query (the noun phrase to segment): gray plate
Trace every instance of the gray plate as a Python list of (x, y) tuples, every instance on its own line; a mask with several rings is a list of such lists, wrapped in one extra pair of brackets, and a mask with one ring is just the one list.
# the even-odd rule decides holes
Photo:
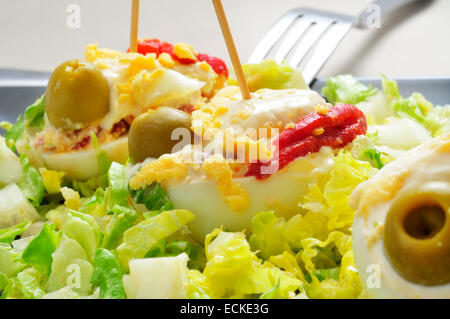
[[(23, 78), (17, 79), (8, 79), (0, 77), (0, 121), (4, 121), (15, 122), (19, 114), (23, 113), (25, 109), (44, 93), (45, 89), (45, 75), (36, 74), (36, 77), (31, 77), (24, 80)], [(408, 96), (414, 92), (420, 92), (433, 103), (439, 105), (446, 105), (450, 104), (450, 77), (448, 78), (403, 78), (397, 79), (400, 90), (403, 96)], [(360, 78), (359, 80), (366, 84), (370, 84), (378, 88), (382, 87), (379, 79), (371, 78)], [(313, 83), (312, 88), (320, 93), (322, 88), (325, 84), (326, 80), (320, 79)]]

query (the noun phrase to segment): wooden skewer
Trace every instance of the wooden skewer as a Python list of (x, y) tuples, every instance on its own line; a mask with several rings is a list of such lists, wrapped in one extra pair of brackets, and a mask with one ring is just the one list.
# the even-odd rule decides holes
[(235, 72), (240, 88), (243, 99), (250, 99), (251, 97), (249, 89), (244, 75), (240, 61), (229, 26), (224, 10), (222, 5), (221, 0), (212, 0), (216, 13), (222, 32), (232, 63)]
[(137, 40), (138, 30), (139, 10), (139, 0), (132, 0), (131, 24), (130, 31), (130, 52), (137, 52)]

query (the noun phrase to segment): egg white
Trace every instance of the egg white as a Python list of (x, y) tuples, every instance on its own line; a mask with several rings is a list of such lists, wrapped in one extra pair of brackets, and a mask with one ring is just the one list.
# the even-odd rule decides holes
[[(450, 298), (450, 284), (435, 286), (425, 286), (410, 282), (397, 273), (391, 264), (384, 247), (384, 227), (387, 214), (392, 204), (411, 190), (419, 191), (429, 191), (450, 196), (450, 154), (449, 150), (450, 134), (446, 134), (405, 153), (378, 172), (374, 177), (358, 186), (350, 199), (351, 204), (356, 211), (353, 227), (353, 247), (355, 260), (362, 283), (369, 297), (378, 298)], [(395, 187), (385, 191), (390, 194), (389, 199), (370, 205), (364, 196), (374, 192), (376, 188), (384, 187), (386, 183)], [(405, 180), (396, 180), (396, 176), (407, 176)], [(363, 207), (369, 204), (367, 212)]]
[(281, 170), (265, 180), (258, 180), (254, 177), (233, 178), (233, 180), (243, 186), (250, 199), (249, 207), (244, 211), (235, 212), (223, 200), (218, 190), (216, 181), (210, 178), (192, 178), (185, 182), (166, 186), (169, 197), (173, 203), (175, 208), (181, 208), (190, 210), (197, 217), (188, 225), (193, 235), (197, 240), (202, 241), (205, 235), (217, 227), (223, 227), (232, 231), (241, 231), (245, 229), (250, 229), (250, 223), (253, 215), (261, 211), (274, 210), (279, 216), (288, 218), (299, 212), (299, 202), (310, 189), (310, 185), (326, 174), (330, 172), (334, 165), (334, 154), (331, 148), (323, 147), (320, 152), (311, 154), (297, 159)]

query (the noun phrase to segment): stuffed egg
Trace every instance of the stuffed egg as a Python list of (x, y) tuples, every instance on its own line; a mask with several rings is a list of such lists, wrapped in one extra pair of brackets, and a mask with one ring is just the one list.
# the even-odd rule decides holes
[[(130, 188), (139, 189), (156, 182), (160, 183), (167, 192), (175, 208), (189, 209), (197, 218), (188, 225), (195, 238), (201, 241), (207, 233), (220, 226), (231, 231), (249, 229), (252, 216), (259, 211), (274, 210), (279, 216), (290, 217), (299, 211), (298, 201), (309, 191), (310, 185), (317, 182), (333, 169), (336, 150), (351, 141), (345, 133), (336, 133), (349, 123), (332, 128), (331, 123), (342, 116), (315, 91), (291, 89), (279, 90), (262, 89), (254, 92), (250, 100), (242, 100), (238, 86), (230, 86), (221, 90), (211, 101), (192, 113), (191, 130), (194, 134), (194, 144), (189, 143), (170, 153), (157, 158), (148, 158), (131, 169)], [(142, 144), (142, 136), (154, 136), (156, 118), (148, 118), (132, 124), (131, 132), (137, 130), (136, 126), (144, 126), (136, 136), (130, 134), (130, 145), (136, 142)], [(365, 120), (361, 112), (353, 107), (343, 113), (359, 112), (355, 119), (363, 119), (362, 123), (352, 125), (363, 129), (357, 134), (364, 134)], [(136, 156), (132, 151), (131, 157), (144, 158), (141, 149)], [(171, 140), (168, 131), (164, 140)]]
[(173, 45), (155, 39), (138, 41), (138, 53), (124, 53), (108, 49), (100, 49), (96, 44), (86, 46), (83, 60), (73, 59), (60, 64), (51, 74), (45, 94), (40, 101), (45, 106), (44, 123), (39, 127), (27, 128), (25, 137), (17, 143), (18, 152), (27, 154), (35, 166), (44, 166), (54, 170), (64, 171), (69, 179), (84, 180), (99, 174), (96, 156), (99, 151), (104, 151), (112, 161), (123, 163), (128, 159), (128, 135), (130, 127), (136, 117), (145, 112), (163, 106), (171, 108), (176, 117), (182, 112), (186, 122), (190, 120), (190, 114), (198, 103), (214, 95), (224, 84), (228, 75), (225, 64), (220, 59), (194, 52), (192, 47), (183, 43)]
[(353, 228), (353, 245), (356, 263), (363, 283), (369, 296), (377, 298), (450, 298), (450, 134), (444, 134), (404, 154), (378, 172), (374, 177), (358, 186), (352, 195), (351, 203), (356, 211)]

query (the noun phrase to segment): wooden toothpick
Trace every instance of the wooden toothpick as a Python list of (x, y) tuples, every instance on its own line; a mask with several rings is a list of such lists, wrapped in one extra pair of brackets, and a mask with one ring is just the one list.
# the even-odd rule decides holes
[(222, 5), (221, 0), (212, 0), (216, 13), (222, 32), (232, 63), (235, 72), (240, 88), (243, 99), (250, 99), (251, 97), (249, 89), (244, 75), (240, 61), (229, 26), (224, 10)]
[(130, 31), (130, 52), (137, 52), (137, 42), (138, 30), (139, 10), (139, 0), (132, 0), (131, 24)]

